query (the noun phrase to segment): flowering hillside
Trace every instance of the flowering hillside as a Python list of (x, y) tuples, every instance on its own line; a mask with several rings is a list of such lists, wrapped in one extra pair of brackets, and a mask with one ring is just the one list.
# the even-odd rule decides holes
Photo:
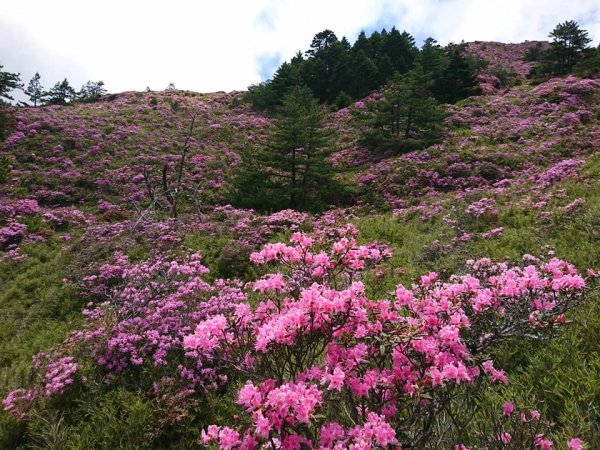
[(127, 92), (112, 96), (100, 103), (27, 109), (19, 112), (15, 132), (3, 143), (14, 167), (2, 191), (8, 195), (18, 193), (35, 199), (41, 204), (70, 206), (112, 201), (122, 206), (142, 200), (145, 194), (145, 187), (141, 177), (144, 167), (176, 160), (191, 119), (190, 113), (197, 115), (198, 126), (193, 133), (191, 147), (194, 151), (190, 156), (189, 175), (186, 179), (191, 183), (201, 184), (201, 190), (218, 190), (221, 186), (224, 170), (237, 164), (237, 152), (247, 142), (261, 142), (270, 122), (239, 103), (240, 93), (202, 94), (186, 92), (140, 93)]
[[(324, 448), (580, 449), (600, 447), (600, 310), (596, 288), (600, 258), (600, 79), (554, 78), (535, 86), (523, 78), (532, 66), (522, 58), (532, 44), (474, 43), (468, 50), (489, 62), (479, 75), (483, 93), (445, 106), (444, 130), (437, 144), (404, 153), (366, 148), (360, 137), (365, 123), (358, 119), (383, 94), (376, 92), (347, 107), (326, 113), (325, 125), (336, 136), (330, 158), (339, 180), (352, 189), (352, 203), (317, 214), (286, 209), (269, 214), (229, 206), (227, 199), (244, 152), (268, 145), (275, 121), (242, 102), (242, 93), (129, 92), (107, 96), (97, 103), (17, 109), (14, 130), (2, 144), (0, 200), (0, 396), (4, 399), (0, 422), (0, 448)], [(493, 72), (500, 67), (520, 81), (504, 84)]]
[(527, 52), (539, 46), (540, 50), (548, 47), (548, 43), (544, 41), (528, 41), (521, 43), (512, 43), (486, 42), (476, 41), (468, 44), (468, 51), (473, 55), (484, 60), (489, 64), (487, 68), (488, 71), (497, 69), (518, 75), (524, 79), (535, 64), (535, 61), (526, 61)]

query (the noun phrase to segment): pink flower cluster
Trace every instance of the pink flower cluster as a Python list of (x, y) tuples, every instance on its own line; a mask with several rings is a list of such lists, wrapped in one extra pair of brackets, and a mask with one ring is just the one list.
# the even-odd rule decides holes
[(17, 244), (24, 238), (27, 227), (26, 225), (18, 222), (10, 222), (5, 226), (0, 229), (0, 249), (5, 248), (12, 244)]
[(35, 400), (37, 395), (33, 389), (18, 388), (10, 392), (4, 400), (3, 398), (3, 406), (5, 411), (10, 413), (20, 419), (25, 418), (26, 412)]
[(39, 212), (40, 208), (38, 202), (32, 199), (25, 199), (14, 202), (4, 203), (0, 203), (0, 218), (13, 218), (23, 216), (30, 216), (35, 214)]
[(39, 353), (33, 357), (33, 366), (41, 377), (40, 384), (28, 389), (20, 388), (11, 391), (3, 401), (4, 410), (14, 415), (20, 419), (26, 418), (29, 412), (30, 408), (36, 400), (56, 396), (62, 395), (68, 387), (74, 383), (76, 374), (78, 370), (78, 366), (73, 357), (63, 357), (53, 360), (51, 356), (45, 353)]
[[(483, 446), (478, 448), (525, 448), (545, 450), (552, 450), (554, 447), (554, 442), (547, 438), (547, 432), (548, 425), (542, 421), (540, 412), (536, 410), (526, 411), (518, 410), (514, 403), (509, 401), (504, 403), (502, 407), (502, 415), (493, 419), (482, 428), (480, 432), (480, 442)], [(582, 440), (578, 438), (572, 438), (566, 443), (569, 450), (582, 450), (584, 444)], [(468, 450), (467, 446), (461, 444), (456, 447), (457, 450)]]
[(575, 175), (582, 166), (584, 162), (583, 160), (566, 159), (554, 165), (537, 177), (536, 182), (546, 186), (553, 185), (565, 178)]
[(501, 235), (504, 231), (504, 227), (497, 227), (495, 228), (490, 230), (486, 232), (481, 233), (480, 236), (485, 239), (492, 239), (497, 237)]
[(470, 204), (465, 210), (466, 213), (471, 215), (475, 217), (480, 217), (484, 216), (493, 217), (497, 216), (498, 213), (495, 200), (491, 198), (485, 197), (481, 199)]
[[(497, 341), (549, 332), (564, 321), (564, 313), (580, 302), (585, 291), (586, 282), (569, 263), (555, 259), (544, 264), (514, 267), (485, 260), (471, 262), (472, 275), (454, 276), (449, 282), (442, 282), (436, 273), (426, 274), (410, 289), (398, 284), (393, 300), (369, 301), (360, 278), (369, 264), (380, 262), (384, 254), (376, 245), (357, 246), (354, 227), (347, 227), (330, 243), (318, 242), (303, 233), (293, 234), (292, 245), (268, 244), (251, 258), (257, 264), (278, 263), (282, 270), (253, 283), (260, 299), (255, 308), (242, 302), (231, 315), (218, 314), (197, 324), (194, 332), (183, 339), (188, 354), (203, 363), (251, 379), (238, 392), (237, 401), (246, 414), (247, 422), (234, 430), (215, 426), (203, 432), (204, 442), (217, 441), (221, 448), (257, 448), (263, 444), (276, 441), (284, 448), (368, 448), (416, 444), (405, 426), (413, 420), (436, 419), (436, 398), (465, 385), (467, 390), (484, 374), (491, 383), (508, 381), (503, 371), (494, 366), (486, 351)], [(355, 425), (348, 427), (331, 420), (328, 413), (334, 406), (345, 409)], [(514, 409), (505, 404), (504, 413), (509, 416)], [(411, 411), (408, 417), (399, 411)]]
[[(156, 255), (149, 260), (133, 264), (122, 253), (116, 253), (113, 262), (102, 266), (98, 274), (85, 279), (88, 289), (102, 301), (92, 309), (84, 311), (88, 319), (88, 329), (76, 334), (77, 338), (86, 343), (97, 363), (113, 372), (120, 372), (131, 365), (138, 366), (148, 361), (155, 365), (166, 365), (169, 352), (181, 347), (181, 342), (193, 321), (205, 316), (210, 311), (225, 310), (231, 303), (246, 299), (237, 288), (218, 284), (214, 288), (201, 278), (209, 272), (201, 263), (199, 254), (193, 254), (181, 259), (171, 259), (162, 255)], [(106, 325), (105, 316), (114, 316), (117, 320)], [(213, 290), (221, 291), (219, 299), (210, 295)], [(198, 299), (191, 303), (192, 298)]]
[(60, 395), (68, 386), (72, 384), (74, 380), (74, 376), (77, 371), (78, 366), (73, 357), (63, 357), (57, 360), (49, 362), (45, 369), (45, 373), (43, 382), (44, 386), (45, 395), (49, 397), (52, 395)]

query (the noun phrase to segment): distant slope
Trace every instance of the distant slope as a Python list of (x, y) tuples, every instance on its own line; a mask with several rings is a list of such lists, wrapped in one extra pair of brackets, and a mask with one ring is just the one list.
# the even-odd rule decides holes
[(46, 205), (93, 205), (102, 200), (126, 205), (143, 200), (146, 188), (142, 176), (145, 165), (153, 176), (160, 178), (162, 166), (167, 162), (172, 165), (177, 159), (189, 129), (192, 115), (197, 115), (186, 168), (186, 182), (216, 193), (221, 186), (224, 172), (238, 163), (237, 151), (248, 143), (261, 143), (269, 126), (269, 120), (251, 111), (240, 102), (241, 93), (226, 93), (204, 94), (177, 91), (173, 92), (127, 92), (110, 96), (97, 103), (19, 109), (17, 116), (17, 129), (3, 145), (12, 167), (8, 180), (0, 189), (5, 196), (30, 197)]

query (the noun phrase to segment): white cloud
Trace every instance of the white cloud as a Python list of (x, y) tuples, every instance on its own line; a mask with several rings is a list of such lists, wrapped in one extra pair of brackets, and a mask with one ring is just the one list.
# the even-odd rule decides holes
[(595, 0), (513, 0), (447, 0), (399, 1), (387, 0), (385, 4), (391, 15), (402, 21), (402, 27), (415, 34), (431, 35), (443, 43), (452, 42), (480, 40), (493, 40), (505, 42), (521, 42), (527, 40), (544, 40), (557, 23), (567, 20), (577, 20), (599, 43), (600, 35), (600, 4)]
[(243, 89), (249, 84), (260, 81), (261, 63), (275, 58), (288, 59), (297, 51), (307, 49), (315, 33), (327, 28), (354, 40), (360, 29), (394, 25), (419, 37), (434, 36), (441, 42), (468, 40), (495, 40), (515, 42), (545, 38), (556, 23), (569, 19), (578, 20), (598, 42), (600, 35), (600, 15), (595, 0), (505, 0), (501, 2), (494, 0), (280, 0), (163, 1), (107, 0), (101, 2), (28, 0), (20, 2), (7, 2), (0, 6), (0, 63), (8, 70), (21, 72), (26, 82), (37, 69), (47, 87), (66, 76), (76, 88), (88, 80), (104, 80), (110, 91), (139, 90), (149, 87), (163, 90), (171, 81), (181, 88), (205, 91)]

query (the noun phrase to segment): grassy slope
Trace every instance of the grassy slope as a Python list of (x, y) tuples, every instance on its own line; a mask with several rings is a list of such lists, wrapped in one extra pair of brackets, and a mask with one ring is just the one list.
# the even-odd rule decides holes
[[(365, 241), (376, 239), (386, 241), (394, 248), (394, 256), (383, 276), (371, 279), (370, 288), (374, 296), (385, 296), (397, 282), (410, 283), (417, 275), (433, 270), (448, 274), (461, 270), (466, 259), (486, 256), (496, 259), (517, 260), (524, 254), (542, 255), (553, 249), (557, 256), (572, 262), (581, 269), (600, 266), (600, 154), (593, 147), (582, 154), (587, 162), (576, 177), (569, 177), (548, 189), (553, 192), (565, 189), (566, 198), (551, 198), (544, 217), (529, 204), (518, 204), (528, 196), (527, 188), (497, 195), (498, 215), (492, 222), (485, 218), (467, 220), (464, 227), (474, 235), (496, 226), (504, 226), (504, 233), (496, 239), (473, 238), (463, 243), (452, 243), (457, 232), (443, 220), (444, 215), (459, 215), (468, 202), (447, 192), (428, 200), (407, 197), (410, 204), (428, 205), (441, 200), (443, 209), (424, 222), (418, 213), (396, 216), (389, 212), (371, 214), (355, 219)], [(12, 149), (20, 169), (29, 171), (4, 187), (7, 197), (27, 197), (47, 181), (35, 176), (37, 171), (50, 171), (53, 164), (25, 156), (25, 151), (48, 152), (78, 127), (69, 128), (69, 122), (84, 120), (86, 129), (94, 131), (93, 117), (101, 117), (102, 131), (98, 136), (88, 133), (74, 139), (81, 144), (60, 154), (74, 161), (80, 172), (72, 202), (87, 211), (95, 213), (95, 206), (100, 197), (118, 205), (124, 199), (118, 189), (96, 194), (94, 178), (105, 177), (114, 183), (135, 176), (129, 169), (140, 158), (161, 160), (158, 156), (170, 154), (184, 125), (185, 113), (166, 103), (173, 94), (157, 95), (161, 106), (157, 112), (149, 105), (151, 94), (131, 95), (122, 103), (101, 112), (80, 107), (82, 111), (56, 110), (49, 115), (55, 120), (52, 130)], [(86, 301), (77, 294), (74, 284), (63, 281), (72, 275), (72, 261), (80, 256), (76, 246), (69, 246), (59, 238), (67, 232), (59, 230), (43, 243), (21, 246), (28, 259), (16, 262), (0, 262), (0, 391), (0, 395), (27, 382), (32, 354), (57, 346), (80, 321), (80, 312)], [(557, 423), (556, 435), (585, 437), (593, 448), (600, 445), (600, 350), (600, 309), (595, 293), (573, 318), (574, 322), (562, 336), (552, 343), (518, 344), (506, 348), (497, 355), (511, 371), (511, 383), (504, 396), (526, 399), (538, 408), (541, 401), (548, 416)], [(197, 417), (184, 421), (177, 432), (163, 429), (161, 438), (148, 434), (161, 427), (156, 422), (162, 406), (139, 395), (134, 385), (110, 385), (103, 390), (89, 393), (80, 399), (80, 407), (68, 423), (42, 415), (31, 422), (26, 432), (5, 414), (0, 414), (0, 448), (12, 446), (26, 438), (27, 445), (48, 448), (55, 444), (78, 448), (141, 448), (166, 442), (183, 448), (193, 446), (197, 435), (193, 424)], [(207, 125), (221, 123), (222, 127), (204, 127), (197, 137), (206, 141), (219, 169), (220, 142), (237, 149), (248, 134), (240, 125), (256, 116), (229, 99), (221, 102), (210, 96), (205, 117)], [(192, 232), (185, 242), (207, 256), (209, 266), (214, 266), (218, 254), (213, 240)], [(100, 155), (88, 150), (97, 144), (103, 144), (110, 134), (128, 126), (140, 126), (139, 132), (111, 140)], [(224, 413), (209, 397), (200, 405), (198, 415)], [(573, 215), (566, 215), (561, 208), (575, 198), (585, 199), (584, 206)], [(485, 144), (493, 148), (503, 142), (480, 141), (462, 149), (464, 153), (475, 152)], [(98, 163), (108, 155), (110, 163), (100, 171), (84, 169), (87, 162)], [(340, 146), (353, 142), (351, 130), (342, 136)], [(264, 137), (263, 127), (249, 126), (251, 134)], [(392, 167), (406, 164), (396, 157), (384, 162)], [(576, 151), (567, 144), (561, 150), (565, 159)], [(456, 139), (474, 134), (467, 128), (456, 132)], [(147, 250), (147, 243), (140, 248), (124, 249), (141, 255)], [(54, 187), (62, 187), (60, 174), (52, 174)], [(369, 166), (358, 166), (356, 176), (372, 170)], [(584, 127), (587, 131), (598, 129), (596, 119)], [(158, 128), (167, 121), (176, 123), (174, 131), (170, 127)], [(548, 136), (534, 134), (530, 140), (546, 140)], [(76, 243), (78, 239), (78, 230), (68, 230)], [(430, 164), (445, 165), (442, 155)], [(473, 199), (490, 193), (484, 190), (474, 194)], [(475, 101), (485, 105), (489, 99), (483, 98)], [(517, 154), (523, 160), (529, 156)]]

